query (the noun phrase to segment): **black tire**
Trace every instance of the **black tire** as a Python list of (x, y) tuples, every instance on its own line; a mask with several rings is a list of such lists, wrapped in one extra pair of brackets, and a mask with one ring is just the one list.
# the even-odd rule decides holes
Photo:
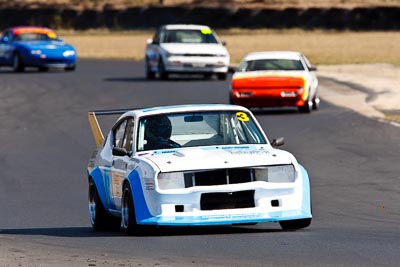
[(203, 74), (205, 79), (211, 79), (212, 75), (212, 73), (207, 73)]
[(227, 78), (227, 73), (218, 73), (217, 76), (218, 80), (226, 80)]
[(73, 66), (69, 66), (65, 67), (65, 71), (74, 71), (76, 69), (76, 65), (71, 65)]
[(165, 66), (162, 59), (161, 58), (159, 59), (158, 70), (159, 78), (162, 80), (167, 80), (168, 78), (168, 74), (165, 69)]
[(89, 180), (89, 188), (88, 192), (89, 210), (89, 214), (92, 227), (95, 231), (100, 231), (115, 230), (119, 228), (119, 222), (118, 218), (108, 214), (105, 209), (101, 201), (95, 184), (91, 177)]
[(318, 110), (319, 108), (320, 98), (316, 95), (315, 95), (312, 101), (312, 109), (314, 110)]
[(121, 228), (130, 235), (137, 234), (139, 231), (139, 227), (136, 221), (136, 217), (135, 212), (133, 199), (132, 194), (129, 183), (127, 182), (126, 182), (123, 187), (123, 191), (121, 205)]
[(25, 67), (22, 61), (21, 57), (19, 53), (14, 53), (12, 61), (12, 67), (14, 72), (23, 72)]
[(148, 60), (146, 60), (146, 68), (145, 66), (146, 70), (145, 68), (146, 74), (146, 79), (151, 80), (155, 79), (156, 73), (152, 71), (151, 70), (150, 66), (148, 62)]
[(46, 72), (50, 69), (47, 67), (39, 67), (39, 71), (42, 72)]
[(310, 218), (306, 218), (308, 219), (300, 219), (294, 220), (280, 221), (279, 223), (282, 229), (285, 230), (296, 230), (308, 227), (309, 226), (310, 226), (312, 219)]
[(298, 108), (299, 112), (302, 113), (310, 113), (311, 111), (312, 106), (312, 102), (311, 102), (308, 100), (306, 100), (305, 103), (305, 105), (301, 107)]

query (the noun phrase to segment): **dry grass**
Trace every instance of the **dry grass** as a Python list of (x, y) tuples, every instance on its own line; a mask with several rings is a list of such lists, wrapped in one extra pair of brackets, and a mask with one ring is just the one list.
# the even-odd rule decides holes
[(17, 5), (38, 5), (42, 4), (51, 5), (59, 5), (75, 7), (97, 8), (101, 8), (106, 5), (113, 6), (121, 8), (125, 8), (129, 6), (156, 5), (160, 4), (172, 6), (175, 5), (188, 5), (211, 6), (225, 6), (248, 7), (260, 7), (264, 6), (281, 7), (285, 7), (289, 6), (296, 7), (326, 7), (339, 6), (343, 7), (366, 6), (399, 6), (400, 4), (398, 0), (11, 0), (0, 0), (0, 4)]
[[(227, 41), (227, 47), (230, 52), (233, 63), (238, 63), (245, 54), (255, 51), (278, 50), (297, 50), (305, 54), (313, 64), (340, 64), (363, 63), (388, 63), (400, 65), (400, 32), (344, 32), (289, 30), (280, 31), (272, 30), (239, 30), (233, 29), (219, 32), (220, 39)], [(104, 31), (89, 31), (87, 32), (60, 32), (66, 41), (76, 46), (79, 56), (83, 58), (99, 58), (132, 59), (138, 60), (143, 59), (146, 41), (153, 33), (149, 31), (110, 32)]]

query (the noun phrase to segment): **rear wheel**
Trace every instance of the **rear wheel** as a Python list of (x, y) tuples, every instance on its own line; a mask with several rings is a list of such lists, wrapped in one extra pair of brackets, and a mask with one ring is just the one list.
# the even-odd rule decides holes
[(301, 107), (298, 108), (300, 113), (310, 113), (311, 111), (312, 105), (312, 101), (307, 100), (306, 102), (305, 100), (305, 105)]
[(300, 219), (294, 220), (280, 221), (279, 223), (283, 230), (295, 230), (304, 228), (308, 227), (311, 223), (312, 218), (308, 218), (306, 219)]
[(314, 110), (318, 110), (320, 101), (320, 98), (316, 95), (315, 95), (312, 101), (312, 109)]
[(13, 58), (13, 62), (12, 60), (13, 64), (12, 67), (14, 72), (23, 72), (25, 67), (22, 61), (21, 57), (19, 53), (14, 53)]
[(101, 201), (95, 184), (92, 178), (89, 178), (89, 190), (88, 194), (89, 208), (90, 221), (92, 226), (95, 231), (99, 231), (112, 230), (118, 229), (119, 225), (119, 220), (112, 216), (107, 213)]

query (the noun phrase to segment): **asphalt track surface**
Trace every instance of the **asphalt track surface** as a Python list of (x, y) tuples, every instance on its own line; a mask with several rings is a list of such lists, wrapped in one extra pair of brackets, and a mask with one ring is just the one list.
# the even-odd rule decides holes
[(46, 262), (46, 258), (56, 257), (51, 265), (70, 266), (213, 266), (400, 266), (400, 128), (363, 117), (351, 111), (328, 104), (322, 98), (321, 109), (311, 114), (301, 114), (294, 111), (263, 111), (255, 114), (270, 138), (285, 136), (286, 143), (283, 149), (291, 151), (310, 173), (314, 220), (309, 228), (297, 231), (283, 231), (275, 223), (264, 223), (249, 227), (195, 228), (161, 228), (143, 236), (127, 236), (120, 232), (93, 232), (88, 219), (86, 163), (95, 146), (87, 119), (87, 111), (91, 110), (196, 103), (228, 103), (229, 81), (206, 80), (196, 77), (182, 77), (168, 81), (145, 81), (142, 62), (80, 60), (76, 72), (51, 71), (45, 74), (32, 70), (17, 75), (4, 67), (0, 71), (0, 252), (13, 258), (8, 265), (6, 259), (0, 259), (0, 266), (11, 266), (32, 256), (30, 263), (21, 266), (35, 266)]

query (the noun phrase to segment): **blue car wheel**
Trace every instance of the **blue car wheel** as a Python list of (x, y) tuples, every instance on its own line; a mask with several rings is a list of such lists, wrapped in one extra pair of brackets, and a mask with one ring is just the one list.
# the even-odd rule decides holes
[(13, 71), (16, 72), (23, 72), (25, 67), (22, 61), (20, 54), (17, 52), (16, 51), (13, 55), (12, 62)]

